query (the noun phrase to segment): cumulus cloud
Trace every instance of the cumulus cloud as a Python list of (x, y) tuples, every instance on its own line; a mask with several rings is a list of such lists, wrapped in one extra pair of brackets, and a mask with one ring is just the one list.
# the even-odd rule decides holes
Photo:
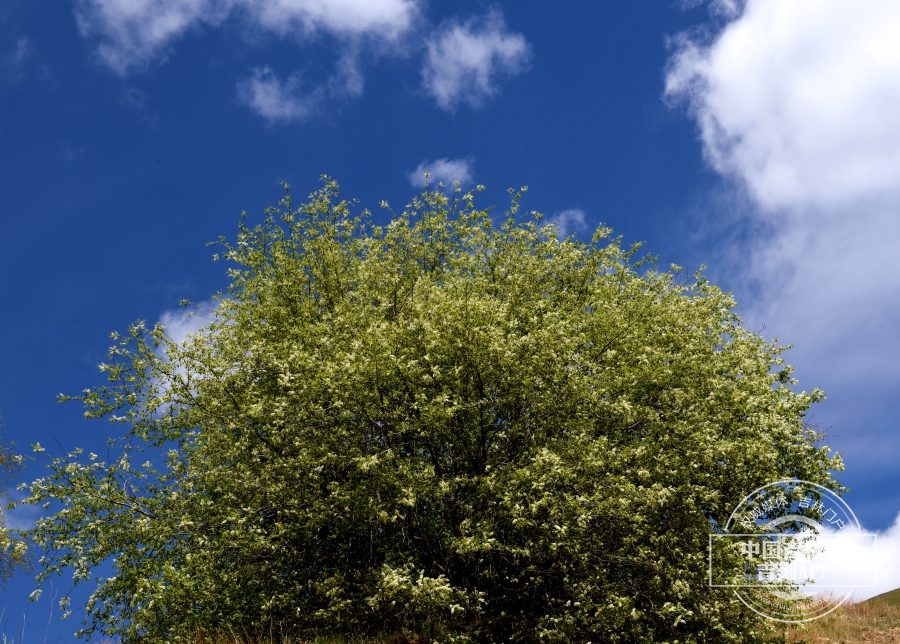
[(434, 161), (420, 163), (408, 176), (410, 183), (415, 187), (424, 187), (426, 183), (425, 172), (429, 173), (428, 185), (435, 188), (440, 182), (446, 187), (452, 187), (454, 182), (458, 180), (461, 186), (473, 184), (473, 160), (469, 158), (461, 159), (440, 158)]
[(808, 206), (821, 207), (897, 189), (900, 172), (900, 122), (896, 117), (900, 94), (900, 6), (889, 1), (831, 2), (827, 8), (812, 0), (750, 0), (740, 18), (728, 24), (709, 47), (682, 36), (665, 82), (668, 95), (687, 99), (698, 122), (706, 155), (713, 167), (742, 181), (764, 208)]
[(484, 17), (471, 19), (465, 22), (451, 22), (433, 34), (426, 45), (428, 49), (422, 73), (425, 88), (435, 99), (441, 108), (452, 111), (460, 104), (464, 103), (477, 108), (487, 99), (497, 94), (499, 81), (503, 78), (517, 75), (526, 69), (531, 58), (531, 47), (523, 36), (509, 31), (500, 12), (494, 9)]
[(250, 78), (240, 82), (238, 86), (238, 95), (240, 100), (272, 124), (306, 120), (323, 100), (324, 93), (321, 87), (305, 96), (301, 91), (301, 78), (299, 74), (293, 74), (284, 82), (278, 79), (272, 70), (267, 67), (260, 69), (256, 69)]
[(548, 223), (555, 224), (558, 236), (562, 239), (577, 230), (584, 230), (586, 226), (585, 212), (580, 209), (576, 208), (571, 208), (559, 212), (549, 219)]
[[(744, 3), (717, 2), (720, 26), (675, 37), (666, 78), (666, 98), (685, 104), (696, 122), (707, 162), (747, 196), (752, 206), (748, 216), (766, 232), (731, 248), (735, 269), (732, 281), (744, 295), (744, 317), (755, 325), (763, 322), (783, 340), (799, 344), (791, 360), (802, 362), (821, 384), (851, 383), (881, 375), (881, 386), (896, 387), (900, 379), (900, 339), (894, 331), (900, 308), (900, 169), (900, 38), (900, 4), (886, 0), (845, 0), (822, 4), (813, 0), (748, 0)], [(889, 360), (875, 360), (877, 354), (893, 357)]]
[[(732, 17), (716, 18), (712, 26), (675, 38), (666, 78), (666, 99), (685, 105), (696, 122), (704, 154), (710, 166), (722, 174), (734, 198), (723, 201), (733, 207), (710, 209), (736, 230), (719, 248), (717, 280), (736, 293), (743, 319), (754, 331), (765, 325), (765, 335), (796, 345), (788, 356), (803, 387), (820, 386), (829, 394), (828, 402), (813, 413), (832, 437), (830, 446), (843, 451), (850, 478), (866, 481), (874, 513), (895, 512), (900, 503), (895, 456), (900, 450), (900, 433), (896, 432), (897, 391), (900, 386), (900, 253), (900, 118), (900, 39), (900, 4), (884, 1), (747, 0)], [(889, 582), (900, 585), (896, 574)]]
[(892, 527), (885, 531), (877, 534), (877, 544), (873, 555), (874, 561), (871, 565), (877, 569), (877, 582), (875, 587), (856, 593), (857, 599), (865, 599), (900, 588), (900, 515), (898, 515)]
[(802, 585), (806, 581), (805, 591), (812, 594), (825, 593), (841, 594), (852, 590), (854, 600), (864, 600), (900, 588), (900, 515), (891, 527), (883, 532), (865, 532), (850, 526), (840, 531), (823, 529), (819, 536), (810, 542), (811, 555), (797, 557), (792, 565), (782, 566), (781, 577)]
[(251, 24), (280, 35), (310, 36), (316, 32), (324, 32), (340, 38), (357, 38), (367, 37), (393, 41), (411, 26), (418, 12), (417, 0), (255, 0), (80, 0), (76, 6), (76, 16), (82, 36), (101, 40), (96, 52), (102, 61), (120, 75), (165, 57), (171, 44), (190, 30), (204, 25), (216, 26), (235, 13)]

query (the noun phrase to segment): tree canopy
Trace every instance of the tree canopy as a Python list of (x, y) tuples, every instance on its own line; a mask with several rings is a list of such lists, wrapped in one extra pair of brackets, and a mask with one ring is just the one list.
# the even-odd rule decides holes
[[(10, 529), (6, 524), (5, 511), (0, 516), (0, 584), (5, 583), (19, 567), (27, 566), (28, 562), (26, 542), (20, 538), (17, 530)], [(14, 452), (14, 444), (7, 444), (0, 442), (0, 502), (3, 506), (7, 505), (8, 496), (7, 487), (12, 481), (15, 476), (22, 468), (24, 458)], [(4, 427), (0, 423), (0, 428)]]
[(137, 323), (116, 341), (104, 366), (110, 382), (80, 395), (88, 415), (125, 426), (108, 459), (76, 451), (50, 462), (51, 473), (30, 485), (27, 503), (61, 503), (30, 534), (47, 552), (41, 580), (70, 566), (79, 582), (108, 561), (116, 574), (100, 580), (88, 606), (84, 632), (123, 636), (126, 641), (167, 641), (227, 633), (345, 634), (418, 633), (446, 642), (763, 642), (776, 635), (727, 590), (707, 587), (707, 539), (746, 492), (773, 480), (796, 477), (839, 489), (829, 471), (841, 467), (803, 418), (821, 391), (797, 392), (781, 348), (743, 327), (732, 298), (698, 273), (660, 269), (601, 226), (589, 242), (561, 238), (535, 213), (522, 213), (517, 192), (505, 217), (476, 207), (474, 193), (426, 191), (381, 227), (326, 180), (299, 208), (289, 193), (255, 228), (243, 220), (235, 243), (220, 238), (220, 259), (231, 262), (229, 289), (216, 297), (205, 328), (178, 343), (160, 327)]

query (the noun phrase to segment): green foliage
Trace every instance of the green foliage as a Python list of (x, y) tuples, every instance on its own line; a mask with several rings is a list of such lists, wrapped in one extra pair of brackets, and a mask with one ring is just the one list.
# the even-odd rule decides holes
[[(13, 575), (17, 568), (26, 566), (28, 561), (26, 543), (19, 536), (17, 531), (7, 528), (4, 513), (0, 513), (0, 582), (6, 582)], [(14, 452), (13, 445), (0, 443), (0, 505), (5, 506), (8, 499), (7, 488), (16, 474), (21, 470), (23, 463), (23, 458)]]
[(49, 550), (41, 580), (69, 566), (80, 581), (104, 561), (113, 560), (116, 576), (101, 580), (88, 605), (87, 631), (150, 642), (230, 633), (265, 634), (272, 628), (299, 636), (415, 632), (448, 642), (763, 642), (776, 635), (727, 590), (707, 587), (707, 536), (746, 492), (774, 480), (793, 476), (838, 488), (827, 471), (840, 466), (802, 419), (821, 392), (797, 393), (778, 347), (747, 331), (733, 312), (734, 300), (698, 274), (687, 280), (680, 269), (659, 271), (600, 228), (589, 243), (560, 239), (537, 215), (521, 217), (516, 193), (506, 218), (498, 224), (473, 204), (473, 194), (426, 192), (384, 227), (371, 225), (339, 197), (336, 183), (329, 181), (297, 209), (288, 194), (257, 228), (241, 225), (236, 245), (220, 240), (232, 280), (204, 330), (177, 344), (160, 328), (136, 324), (112, 347), (108, 385), (80, 395), (90, 418), (107, 418), (128, 428), (108, 461), (79, 451), (51, 461), (51, 474), (31, 485), (28, 503), (62, 502), (61, 510), (39, 522), (31, 536)]

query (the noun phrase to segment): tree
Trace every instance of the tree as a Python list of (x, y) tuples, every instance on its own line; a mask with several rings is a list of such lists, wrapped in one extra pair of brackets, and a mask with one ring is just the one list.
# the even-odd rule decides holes
[(297, 209), (289, 192), (256, 228), (243, 221), (235, 245), (220, 238), (231, 281), (204, 329), (178, 344), (159, 326), (133, 325), (125, 337), (114, 334), (107, 384), (81, 395), (89, 418), (107, 418), (128, 428), (108, 461), (78, 451), (51, 461), (51, 474), (31, 485), (28, 503), (62, 502), (62, 510), (38, 522), (31, 537), (49, 551), (41, 580), (70, 566), (77, 582), (111, 559), (116, 575), (102, 580), (88, 603), (86, 631), (122, 636), (127, 641), (162, 641), (231, 633), (341, 634), (418, 633), (446, 642), (763, 642), (776, 635), (728, 591), (707, 587), (707, 536), (746, 492), (774, 480), (794, 476), (839, 489), (828, 471), (841, 467), (802, 419), (822, 392), (797, 393), (779, 347), (746, 330), (734, 312), (734, 300), (698, 273), (688, 280), (680, 268), (662, 272), (600, 227), (589, 244), (558, 237), (537, 213), (521, 216), (518, 192), (500, 224), (474, 205), (474, 193), (426, 191), (385, 226), (370, 225), (367, 211), (357, 216), (328, 180)]
[[(8, 528), (5, 521), (5, 513), (1, 513), (0, 518), (0, 582), (6, 582), (13, 575), (17, 568), (27, 565), (27, 553), (26, 543), (21, 539), (16, 531)], [(23, 458), (15, 453), (13, 449), (14, 445), (0, 443), (0, 502), (8, 501), (7, 487), (22, 467)]]

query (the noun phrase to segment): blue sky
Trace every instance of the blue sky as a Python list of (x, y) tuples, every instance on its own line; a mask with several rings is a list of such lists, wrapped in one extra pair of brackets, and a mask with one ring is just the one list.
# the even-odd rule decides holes
[[(735, 293), (747, 324), (796, 347), (789, 355), (804, 388), (819, 386), (829, 395), (813, 418), (828, 432), (830, 446), (845, 453), (847, 500), (867, 529), (881, 531), (886, 546), (900, 542), (894, 520), (900, 510), (900, 395), (900, 258), (900, 46), (900, 5), (888, 1), (720, 0), (713, 2), (426, 2), (422, 0), (80, 0), (52, 4), (6, 0), (0, 6), (0, 301), (0, 397), (5, 439), (67, 448), (102, 446), (113, 427), (84, 421), (76, 404), (56, 405), (54, 396), (98, 384), (110, 333), (136, 320), (183, 322), (173, 312), (179, 299), (203, 300), (227, 284), (223, 265), (211, 263), (206, 241), (234, 233), (242, 209), (253, 219), (281, 197), (281, 180), (305, 197), (327, 173), (374, 211), (382, 198), (399, 208), (416, 192), (415, 172), (430, 168), (436, 177), (487, 185), (481, 203), (505, 206), (507, 186), (531, 186), (524, 205), (564, 222), (570, 232), (586, 237), (600, 221), (669, 262), (693, 269), (705, 263), (713, 279)], [(3, 592), (8, 634), (18, 637), (17, 615), (28, 612), (29, 637), (42, 637), (49, 608), (22, 604), (33, 584), (21, 575)], [(66, 638), (76, 625), (50, 626), (51, 639)], [(21, 512), (9, 520), (28, 523)]]

